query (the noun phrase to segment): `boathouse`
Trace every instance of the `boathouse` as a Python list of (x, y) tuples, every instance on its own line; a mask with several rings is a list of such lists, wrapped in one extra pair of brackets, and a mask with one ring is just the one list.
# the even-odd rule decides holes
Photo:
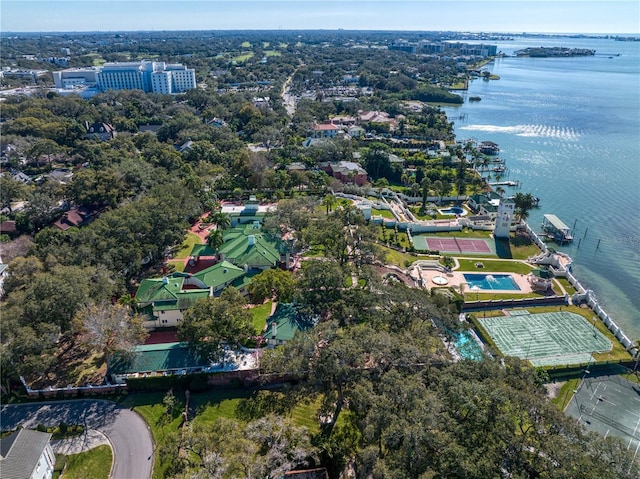
[(555, 215), (551, 214), (546, 214), (542, 216), (544, 217), (542, 226), (543, 230), (553, 236), (554, 240), (560, 243), (573, 241), (573, 238), (570, 233), (570, 228), (562, 221)]

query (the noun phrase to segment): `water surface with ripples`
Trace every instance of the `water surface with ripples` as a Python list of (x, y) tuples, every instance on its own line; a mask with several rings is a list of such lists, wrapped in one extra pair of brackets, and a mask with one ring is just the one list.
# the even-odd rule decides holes
[[(498, 43), (498, 50), (510, 55), (516, 50), (532, 46), (559, 46), (595, 49), (596, 56), (565, 58), (499, 58), (485, 67), (501, 79), (497, 80), (473, 80), (465, 96), (481, 96), (481, 102), (467, 102), (460, 107), (444, 108), (455, 127), (458, 139), (490, 140), (499, 145), (508, 170), (503, 179), (521, 181), (520, 191), (529, 192), (541, 199), (540, 208), (531, 212), (529, 223), (539, 232), (543, 213), (554, 213), (573, 229), (574, 243), (557, 249), (568, 253), (574, 260), (573, 270), (585, 287), (593, 289), (603, 307), (632, 340), (640, 337), (640, 42), (618, 42), (611, 39), (577, 39), (558, 37), (518, 38), (510, 42)], [(507, 193), (514, 194), (518, 189), (506, 187)]]

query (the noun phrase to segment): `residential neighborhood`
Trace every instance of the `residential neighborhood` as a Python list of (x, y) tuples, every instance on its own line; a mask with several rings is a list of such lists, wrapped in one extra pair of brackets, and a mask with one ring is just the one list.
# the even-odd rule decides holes
[[(640, 439), (631, 425), (640, 347), (604, 309), (572, 258), (559, 248), (575, 238), (544, 197), (534, 197), (510, 170), (508, 154), (487, 130), (468, 138), (457, 137), (445, 108), (465, 103), (469, 82), (485, 81), (479, 72), (500, 55), (490, 38), (453, 32), (276, 31), (2, 34), (0, 93), (0, 210), (1, 403), (0, 478), (80, 477), (88, 469), (98, 477), (264, 477), (309, 478), (390, 477), (635, 477)], [(608, 401), (593, 415), (583, 405), (587, 373), (606, 381)], [(527, 220), (539, 208), (549, 223), (542, 228)], [(625, 405), (623, 418), (615, 410), (616, 401)]]

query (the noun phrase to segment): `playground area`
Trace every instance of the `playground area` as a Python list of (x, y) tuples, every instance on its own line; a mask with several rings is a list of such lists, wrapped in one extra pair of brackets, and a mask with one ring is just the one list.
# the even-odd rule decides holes
[(610, 375), (590, 377), (588, 369), (584, 378), (576, 390), (566, 410), (566, 414), (574, 418), (587, 429), (598, 433), (605, 437), (611, 435), (622, 439), (626, 447), (633, 452), (635, 460), (639, 457), (640, 447), (640, 384), (634, 383), (618, 375)]
[(420, 235), (412, 236), (414, 249), (421, 250), (438, 251), (442, 253), (456, 253), (477, 254), (496, 255), (495, 247), (488, 241), (484, 239), (459, 238), (451, 237), (437, 237)]
[(530, 361), (534, 367), (543, 366), (566, 365), (588, 363), (592, 360), (592, 353), (610, 351), (613, 345), (610, 341), (582, 316), (569, 312), (558, 312), (530, 314), (525, 310), (511, 312), (509, 316), (478, 318), (479, 322), (490, 336), (494, 343), (505, 356), (513, 356)]

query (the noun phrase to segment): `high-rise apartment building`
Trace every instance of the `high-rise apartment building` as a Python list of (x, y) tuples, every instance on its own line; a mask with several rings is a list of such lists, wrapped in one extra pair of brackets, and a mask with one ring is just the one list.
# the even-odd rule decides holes
[(80, 84), (89, 85), (93, 79), (97, 88), (102, 91), (108, 90), (137, 89), (147, 92), (166, 94), (180, 93), (196, 87), (195, 71), (181, 64), (167, 64), (163, 62), (156, 62), (143, 61), (139, 62), (120, 62), (106, 63), (102, 66), (88, 69), (70, 69), (52, 73), (57, 88), (69, 88)]

